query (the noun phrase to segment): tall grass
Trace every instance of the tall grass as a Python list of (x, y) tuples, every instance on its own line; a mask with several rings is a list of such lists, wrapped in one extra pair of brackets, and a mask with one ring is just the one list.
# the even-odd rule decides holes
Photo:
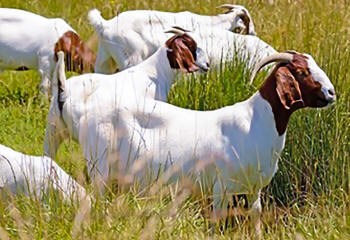
[[(279, 170), (267, 188), (263, 190), (264, 208), (263, 219), (266, 239), (350, 239), (350, 209), (349, 205), (350, 181), (350, 106), (349, 73), (350, 53), (349, 47), (350, 7), (348, 1), (305, 0), (301, 1), (278, 0), (274, 1), (255, 0), (247, 1), (238, 0), (233, 3), (245, 5), (250, 11), (255, 23), (257, 34), (264, 40), (279, 50), (294, 49), (300, 52), (310, 53), (325, 71), (335, 86), (338, 100), (334, 106), (321, 110), (304, 109), (293, 115), (288, 128), (286, 145), (279, 163)], [(65, 204), (55, 197), (49, 198), (44, 205), (35, 200), (22, 197), (0, 202), (0, 239), (6, 239), (139, 239), (179, 239), (225, 238), (246, 239), (251, 235), (245, 223), (240, 222), (222, 234), (211, 235), (209, 229), (210, 221), (206, 214), (208, 193), (199, 196), (190, 195), (186, 183), (145, 193), (136, 187), (116, 193), (111, 192), (96, 201), (90, 212), (85, 213), (79, 204)], [(0, 143), (28, 154), (42, 155), (48, 104), (41, 105), (38, 91), (39, 75), (33, 71), (22, 73), (6, 71), (0, 74)], [(13, 7), (28, 10), (45, 16), (65, 18), (86, 40), (93, 32), (86, 19), (87, 12), (94, 7), (99, 8), (107, 19), (119, 12), (134, 9), (156, 9), (170, 11), (188, 10), (204, 14), (215, 14), (221, 11), (214, 7), (225, 2), (217, 0), (178, 1), (138, 1), (134, 0), (104, 1), (100, 0), (92, 1), (60, 0), (38, 1), (1, 0), (0, 7)], [(259, 77), (252, 88), (248, 84), (242, 66), (228, 64), (218, 71), (212, 71), (206, 76), (197, 76), (177, 82), (170, 94), (169, 102), (182, 107), (203, 110), (216, 109), (245, 99), (257, 90), (264, 76)], [(56, 160), (62, 167), (76, 178), (84, 171), (84, 162), (79, 146), (69, 140), (61, 147)], [(93, 187), (80, 179), (87, 188)]]

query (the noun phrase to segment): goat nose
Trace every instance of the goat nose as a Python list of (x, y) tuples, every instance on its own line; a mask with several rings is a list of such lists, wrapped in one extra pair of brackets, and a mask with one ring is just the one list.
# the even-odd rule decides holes
[(207, 68), (210, 68), (210, 64), (207, 62), (206, 64)]
[(335, 93), (334, 89), (329, 89), (328, 92), (332, 97), (333, 95), (334, 97)]

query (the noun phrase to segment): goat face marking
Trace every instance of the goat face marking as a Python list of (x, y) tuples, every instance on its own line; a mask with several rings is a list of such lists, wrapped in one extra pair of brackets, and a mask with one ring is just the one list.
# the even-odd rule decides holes
[[(325, 107), (334, 102), (336, 98), (334, 88), (327, 76), (319, 67), (310, 55), (290, 52), (288, 53), (292, 55), (288, 62), (279, 62), (259, 90), (262, 97), (270, 103), (274, 115), (277, 131), (280, 136), (285, 133), (290, 116), (295, 111), (301, 108), (307, 107), (320, 108)], [(265, 61), (263, 66), (272, 61)]]

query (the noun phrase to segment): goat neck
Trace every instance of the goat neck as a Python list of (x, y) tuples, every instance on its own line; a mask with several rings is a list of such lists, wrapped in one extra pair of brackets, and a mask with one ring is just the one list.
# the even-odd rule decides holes
[(169, 92), (172, 84), (175, 78), (177, 71), (170, 66), (168, 57), (167, 56), (167, 51), (166, 47), (160, 47), (154, 54), (139, 65), (139, 66), (143, 71), (147, 72), (148, 77), (151, 82), (149, 83), (155, 85), (156, 92), (155, 99), (162, 101), (166, 101)]
[(291, 114), (298, 109), (302, 107), (301, 106), (295, 105), (289, 109), (286, 109), (283, 105), (280, 99), (276, 90), (277, 86), (276, 79), (276, 72), (281, 70), (277, 65), (274, 70), (272, 72), (267, 78), (262, 85), (259, 90), (261, 97), (267, 101), (271, 106), (274, 117), (276, 128), (280, 136), (285, 133)]
[(233, 21), (235, 12), (234, 14), (232, 11), (232, 13), (222, 14), (220, 14), (216, 16), (207, 17), (208, 23), (208, 25), (211, 25), (213, 29), (214, 27), (216, 30), (216, 28), (228, 30), (232, 29), (233, 25), (232, 21)]

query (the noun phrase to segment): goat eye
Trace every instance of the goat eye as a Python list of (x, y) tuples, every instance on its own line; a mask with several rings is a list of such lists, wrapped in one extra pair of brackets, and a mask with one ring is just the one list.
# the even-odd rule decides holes
[(307, 77), (309, 75), (308, 72), (302, 71), (298, 71), (297, 74), (301, 77)]

